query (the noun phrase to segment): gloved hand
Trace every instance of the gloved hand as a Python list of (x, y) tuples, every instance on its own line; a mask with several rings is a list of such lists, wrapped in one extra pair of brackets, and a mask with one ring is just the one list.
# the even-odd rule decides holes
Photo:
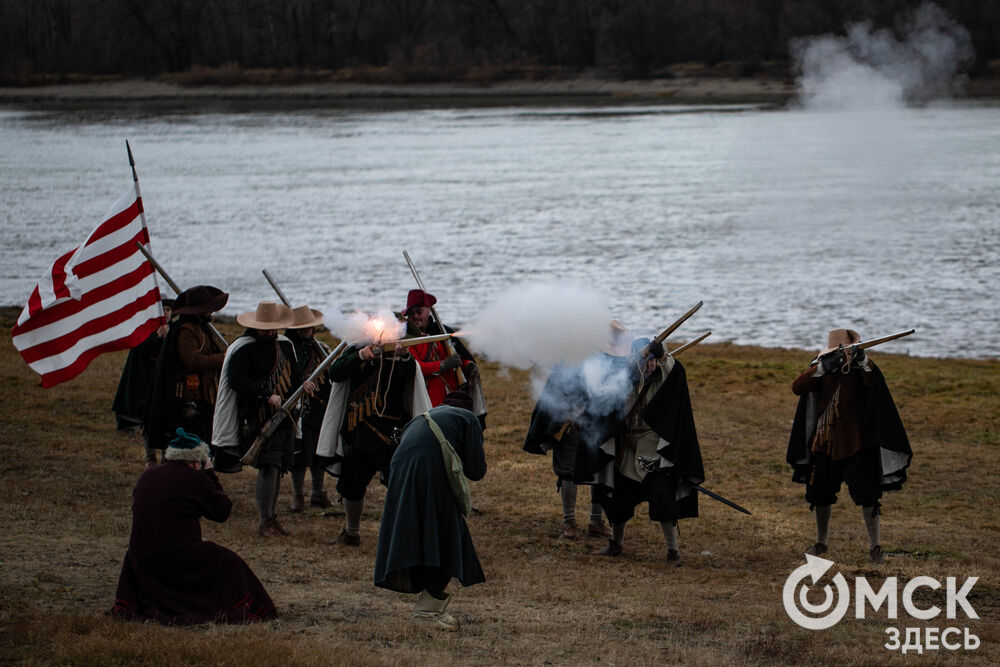
[(824, 373), (831, 373), (840, 370), (844, 364), (845, 360), (843, 352), (838, 351), (821, 358), (820, 363)]
[(650, 355), (657, 359), (661, 359), (665, 356), (665, 351), (664, 347), (662, 343), (655, 341), (649, 343), (648, 349)]
[(461, 357), (456, 353), (449, 356), (440, 363), (440, 372), (446, 372), (458, 368), (461, 364)]
[(468, 381), (478, 377), (479, 373), (478, 366), (474, 363), (470, 363), (463, 366), (462, 370)]
[(852, 362), (861, 365), (865, 363), (866, 359), (866, 351), (857, 349), (852, 349)]

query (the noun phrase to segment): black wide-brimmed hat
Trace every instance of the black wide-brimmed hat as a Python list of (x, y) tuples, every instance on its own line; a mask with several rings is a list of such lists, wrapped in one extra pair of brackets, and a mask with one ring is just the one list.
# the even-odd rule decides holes
[(230, 296), (214, 286), (199, 285), (190, 288), (181, 293), (174, 302), (174, 314), (206, 314), (216, 312), (225, 306)]

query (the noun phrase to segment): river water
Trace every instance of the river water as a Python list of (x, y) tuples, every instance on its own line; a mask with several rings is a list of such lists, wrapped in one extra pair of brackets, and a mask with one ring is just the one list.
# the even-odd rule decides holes
[(0, 107), (0, 223), (5, 247), (0, 273), (0, 304), (21, 305), (52, 259), (81, 242), (131, 181), (124, 143), (128, 139), (135, 155), (155, 254), (179, 284), (211, 283), (232, 293), (226, 314), (250, 310), (259, 299), (274, 298), (260, 271), (268, 268), (292, 300), (330, 311), (402, 307), (413, 281), (401, 252), (408, 249), (447, 323), (470, 323), (509, 289), (556, 281), (582, 285), (605, 296), (615, 316), (639, 332), (660, 329), (701, 299), (706, 304), (684, 329), (689, 337), (711, 328), (713, 341), (815, 349), (823, 345), (827, 329), (845, 325), (871, 337), (916, 327), (916, 335), (887, 345), (885, 350), (921, 356), (1000, 357), (1000, 268), (1000, 105), (988, 102), (958, 102), (931, 107), (863, 112), (824, 112), (747, 106), (569, 106), (379, 110), (312, 108), (182, 108), (134, 106), (75, 109)]

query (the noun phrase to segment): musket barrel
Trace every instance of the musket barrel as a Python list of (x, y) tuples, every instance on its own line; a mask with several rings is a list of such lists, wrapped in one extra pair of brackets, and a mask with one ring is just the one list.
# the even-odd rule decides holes
[(684, 351), (696, 345), (708, 337), (713, 332), (707, 331), (695, 339), (687, 343), (680, 346), (674, 350), (668, 352), (670, 355), (675, 357)]
[[(657, 336), (652, 342), (662, 343), (668, 336), (702, 307), (704, 301), (700, 301)], [(640, 352), (640, 356), (644, 357), (649, 354), (649, 345), (645, 345)]]
[(858, 342), (852, 345), (842, 346), (823, 355), (817, 356), (817, 359), (824, 358), (837, 353), (842, 349), (852, 349), (865, 350), (878, 345), (907, 336), (915, 333), (915, 329), (911, 329), (905, 331), (899, 332), (885, 336)]
[(283, 292), (266, 269), (262, 270), (264, 276), (283, 304), (288, 308), (292, 308), (292, 305)]

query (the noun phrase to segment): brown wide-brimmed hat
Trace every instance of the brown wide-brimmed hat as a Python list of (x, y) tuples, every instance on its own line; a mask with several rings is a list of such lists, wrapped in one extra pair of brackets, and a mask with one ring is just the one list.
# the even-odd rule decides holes
[(617, 357), (627, 357), (631, 355), (631, 345), (632, 337), (631, 333), (627, 327), (617, 320), (611, 320), (609, 324), (609, 342), (600, 347), (601, 351), (609, 355)]
[(224, 307), (230, 295), (213, 286), (199, 285), (190, 288), (180, 293), (174, 302), (174, 314), (206, 314), (215, 312)]
[(302, 329), (312, 327), (317, 327), (323, 324), (323, 313), (304, 305), (298, 306), (292, 309), (292, 323), (284, 327), (287, 329)]
[(261, 301), (254, 311), (239, 314), (236, 318), (238, 323), (248, 328), (263, 330), (270, 330), (286, 328), (292, 322), (293, 318), (291, 309), (284, 305), (268, 301)]
[(409, 290), (406, 307), (400, 313), (405, 317), (411, 308), (423, 306), (430, 307), (434, 306), (437, 302), (436, 297), (419, 289)]
[(860, 335), (855, 331), (847, 329), (833, 329), (828, 334), (827, 347), (819, 352), (817, 356), (822, 356), (837, 349), (842, 345), (848, 347), (861, 341)]

